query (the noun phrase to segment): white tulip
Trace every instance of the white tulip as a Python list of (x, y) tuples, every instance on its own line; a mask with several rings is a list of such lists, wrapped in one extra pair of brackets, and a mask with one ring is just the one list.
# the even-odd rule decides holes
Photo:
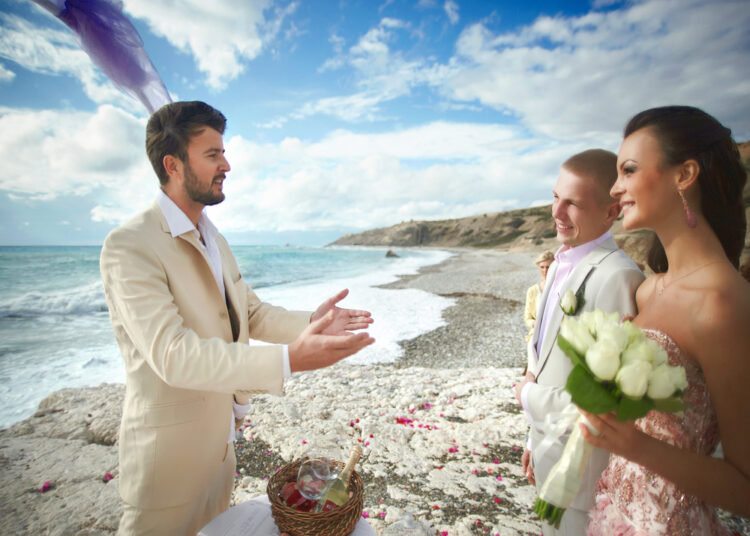
[(628, 333), (628, 345), (632, 345), (637, 342), (641, 341), (645, 339), (645, 335), (641, 329), (630, 321), (625, 321), (622, 325), (623, 329)]
[(606, 314), (600, 309), (595, 309), (592, 313), (593, 323), (593, 327), (592, 332), (598, 336), (602, 329), (604, 325), (608, 324), (608, 319)]
[(585, 356), (587, 364), (595, 376), (599, 379), (605, 381), (613, 380), (620, 366), (620, 350), (614, 342), (608, 339), (601, 339), (588, 349)]
[(561, 325), (560, 333), (581, 355), (585, 355), (589, 347), (596, 342), (586, 327), (571, 317), (565, 317)]
[(635, 362), (644, 361), (652, 365), (653, 359), (652, 360), (653, 348), (649, 345), (647, 340), (641, 340), (629, 345), (622, 353), (622, 359), (623, 365)]
[(560, 305), (564, 313), (568, 315), (571, 315), (575, 313), (578, 305), (577, 299), (575, 295), (569, 288), (562, 297), (560, 301)]
[(671, 378), (677, 390), (683, 391), (687, 388), (688, 384), (685, 368), (681, 366), (670, 366), (669, 370)]
[(652, 349), (651, 360), (654, 367), (661, 365), (667, 365), (669, 357), (665, 350), (657, 343), (653, 340), (647, 339), (648, 342)]
[(653, 370), (649, 376), (649, 384), (647, 393), (650, 398), (655, 400), (668, 398), (675, 392), (676, 388), (669, 365), (661, 364), (653, 369)]
[(615, 378), (616, 383), (624, 394), (635, 399), (640, 399), (647, 391), (649, 383), (649, 375), (652, 370), (652, 366), (648, 361), (636, 360), (621, 367)]
[(619, 322), (615, 323), (611, 322), (606, 322), (597, 329), (597, 340), (608, 340), (616, 346), (618, 354), (626, 348), (629, 337), (628, 333)]
[(592, 336), (596, 336), (596, 333), (594, 315), (595, 311), (584, 311), (578, 315), (577, 319), (579, 324), (581, 324), (586, 327)]

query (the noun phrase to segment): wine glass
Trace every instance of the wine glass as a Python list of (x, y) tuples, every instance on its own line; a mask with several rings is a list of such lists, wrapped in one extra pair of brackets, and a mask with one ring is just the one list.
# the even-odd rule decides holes
[(303, 458), (298, 471), (297, 484), (300, 494), (304, 497), (313, 501), (317, 501), (324, 496), (330, 484), (337, 476), (339, 472), (338, 465), (331, 458), (318, 454), (313, 454)]

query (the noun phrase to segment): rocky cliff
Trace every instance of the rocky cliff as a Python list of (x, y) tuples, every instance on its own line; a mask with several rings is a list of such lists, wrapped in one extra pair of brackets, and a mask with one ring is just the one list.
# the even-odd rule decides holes
[[(553, 249), (557, 247), (555, 226), (551, 214), (551, 205), (542, 206), (447, 220), (402, 222), (390, 227), (368, 230), (361, 233), (345, 235), (330, 245), (350, 245), (404, 247), (461, 247), (494, 248), (515, 251)], [(619, 219), (611, 229), (619, 245), (637, 262), (645, 263), (645, 258), (653, 233), (645, 230), (625, 231)], [(744, 189), (744, 201), (749, 225), (743, 257), (743, 262), (750, 260), (750, 179)], [(750, 176), (750, 141), (738, 145), (745, 167)]]

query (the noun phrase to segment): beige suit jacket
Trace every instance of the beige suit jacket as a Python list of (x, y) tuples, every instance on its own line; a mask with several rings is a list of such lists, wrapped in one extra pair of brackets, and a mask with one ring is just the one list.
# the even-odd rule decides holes
[[(536, 375), (536, 383), (530, 384), (527, 394), (527, 410), (534, 422), (531, 426), (532, 454), (533, 466), (538, 489), (542, 486), (549, 472), (562, 453), (562, 446), (550, 448), (543, 458), (534, 455), (535, 448), (539, 446), (544, 436), (539, 428), (548, 414), (561, 412), (572, 400), (564, 388), (568, 375), (573, 367), (571, 361), (555, 343), (564, 314), (560, 307), (554, 308), (538, 355), (535, 348), (538, 340), (546, 299), (560, 300), (559, 296), (549, 296), (558, 264), (553, 261), (548, 274), (544, 292), (538, 306), (538, 315), (534, 331), (528, 346), (532, 366), (529, 370)], [(645, 277), (641, 271), (627, 255), (619, 248), (611, 237), (595, 248), (573, 269), (561, 294), (569, 289), (576, 293), (585, 284), (583, 293), (585, 304), (580, 311), (600, 309), (606, 312), (618, 312), (623, 316), (636, 314), (635, 291)], [(608, 452), (595, 448), (585, 473), (582, 487), (571, 507), (587, 512), (593, 505), (595, 485), (608, 460)], [(563, 446), (567, 439), (566, 435), (562, 440)]]
[(173, 237), (157, 204), (110, 233), (104, 243), (99, 264), (114, 333), (125, 363), (127, 382), (119, 444), (120, 494), (127, 503), (140, 508), (159, 509), (188, 503), (214, 479), (226, 452), (234, 391), (280, 393), (283, 382), (281, 346), (248, 346), (249, 337), (273, 343), (291, 343), (309, 323), (310, 312), (293, 312), (261, 302), (245, 281), (225, 239), (220, 234), (216, 240), (221, 256), (226, 299), (220, 292), (205, 254), (193, 232)]

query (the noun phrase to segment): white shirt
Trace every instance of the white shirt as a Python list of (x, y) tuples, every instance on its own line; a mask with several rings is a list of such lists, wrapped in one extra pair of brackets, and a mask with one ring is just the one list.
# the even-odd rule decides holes
[[(161, 189), (157, 197), (157, 202), (166, 220), (173, 238), (189, 232), (195, 233), (198, 243), (208, 258), (210, 267), (222, 296), (226, 296), (222, 272), (222, 266), (220, 254), (216, 241), (218, 230), (203, 210), (199, 216), (197, 228), (187, 216)], [(230, 416), (230, 427), (228, 443), (234, 442), (235, 436), (234, 419), (243, 419), (250, 407), (250, 404), (241, 405), (234, 402), (232, 412)], [(289, 360), (288, 346), (282, 344), (283, 370), (284, 380), (292, 376)]]

